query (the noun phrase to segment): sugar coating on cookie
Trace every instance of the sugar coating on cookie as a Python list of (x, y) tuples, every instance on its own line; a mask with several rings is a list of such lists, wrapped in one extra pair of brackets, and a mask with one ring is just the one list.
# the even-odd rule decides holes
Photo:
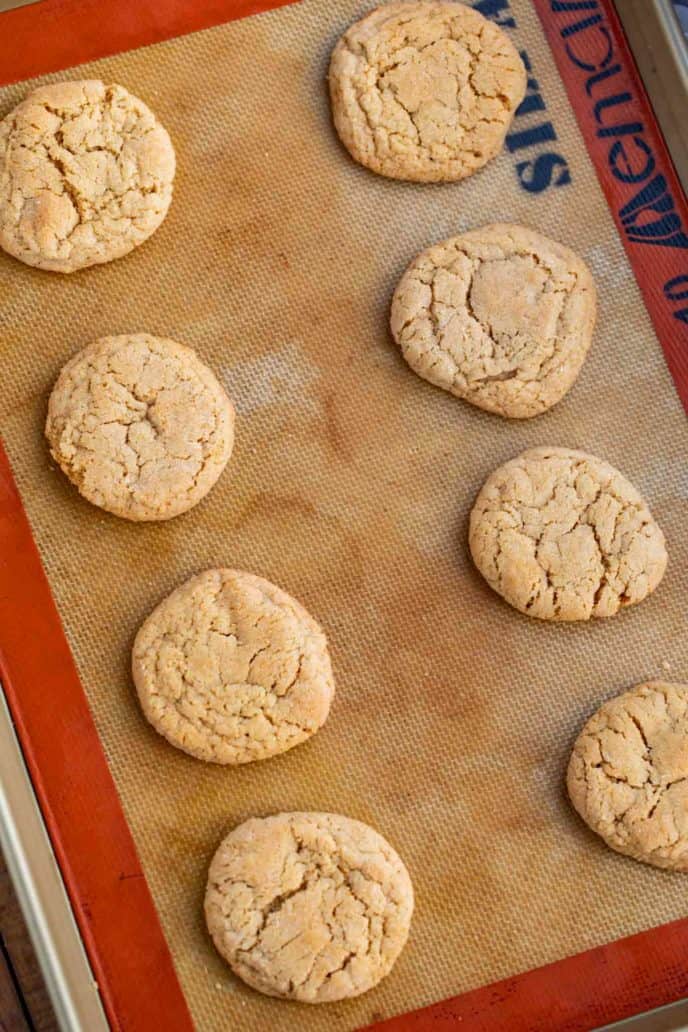
[(526, 71), (516, 48), (500, 28), (470, 7), (454, 2), (397, 2), (380, 6), (349, 28), (334, 48), (328, 73), (334, 123), (342, 141), (354, 159), (374, 171), (388, 177), (421, 182), (460, 180), (474, 173), (501, 150), (505, 135), (526, 90)]
[(102, 338), (85, 348), (64, 365), (49, 399), (46, 433), (53, 457), (87, 500), (117, 515), (135, 521), (165, 520), (187, 511), (209, 492), (224, 469), (232, 453), (234, 434), (234, 408), (221, 384), (193, 350), (174, 341), (143, 333)]
[(380, 834), (361, 822), (331, 813), (285, 813), (270, 817), (250, 819), (233, 830), (223, 841), (210, 864), (205, 902), (206, 923), (216, 947), (238, 976), (264, 994), (313, 1003), (334, 1001), (356, 996), (375, 986), (390, 971), (407, 940), (413, 908), (413, 890), (408, 872), (396, 852)]
[(654, 681), (639, 685), (605, 703), (587, 722), (574, 745), (567, 772), (567, 787), (573, 805), (585, 822), (613, 849), (654, 866), (688, 872), (688, 685)]
[(664, 536), (639, 493), (623, 475), (606, 462), (580, 451), (542, 446), (525, 452), (491, 473), (480, 492), (470, 515), (469, 544), (474, 562), (491, 587), (520, 612), (542, 619), (568, 621), (611, 616), (622, 608), (641, 601), (655, 589), (664, 574), (667, 558)]
[(158, 605), (139, 630), (133, 649), (133, 676), (143, 711), (153, 726), (173, 745), (200, 759), (222, 764), (238, 764), (264, 759), (289, 750), (314, 734), (326, 720), (335, 689), (326, 638), (319, 625), (295, 599), (268, 581), (252, 574), (229, 569), (212, 569), (191, 578)]
[(121, 257), (146, 240), (164, 220), (171, 201), (176, 158), (169, 136), (146, 105), (120, 85), (107, 85), (98, 80), (65, 81), (37, 88), (0, 122), (0, 247), (28, 265), (63, 274)]
[(596, 309), (596, 294), (593, 279), (585, 263), (570, 249), (526, 227), (509, 224), (494, 224), (470, 231), (428, 248), (413, 261), (396, 287), (391, 310), (391, 331), (408, 364), (424, 379), (481, 408), (512, 419), (536, 416), (558, 402), (574, 383), (591, 344)]

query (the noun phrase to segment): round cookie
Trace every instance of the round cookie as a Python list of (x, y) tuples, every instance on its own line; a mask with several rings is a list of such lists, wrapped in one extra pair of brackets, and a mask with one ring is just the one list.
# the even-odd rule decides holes
[(329, 1002), (357, 996), (375, 986), (390, 971), (407, 940), (413, 908), (413, 890), (407, 870), (393, 848), (377, 832), (359, 821), (330, 813), (285, 813), (265, 818), (253, 818), (235, 828), (223, 841), (210, 864), (205, 901), (206, 922), (216, 948), (239, 977), (264, 994), (311, 1003)]
[(527, 418), (538, 415), (559, 401), (574, 383), (589, 349), (595, 320), (596, 294), (593, 279), (585, 263), (570, 249), (524, 226), (495, 223), (452, 238), (423, 251), (411, 264), (396, 287), (391, 310), (391, 331), (407, 363), (424, 379), (481, 408), (510, 418)]
[(479, 493), (470, 516), (469, 543), (474, 562), (491, 587), (520, 612), (542, 619), (568, 621), (611, 616), (622, 608), (641, 601), (655, 589), (664, 574), (667, 560), (664, 536), (639, 493), (622, 474), (607, 463), (583, 452), (555, 447), (541, 447), (526, 451), (491, 474)]
[(349, 28), (334, 48), (329, 69), (329, 83), (334, 123), (340, 138), (354, 159), (374, 171), (391, 178), (421, 182), (460, 180), (474, 173), (501, 150), (504, 138), (526, 90), (526, 72), (519, 53), (503, 31), (472, 8), (456, 2), (394, 2), (379, 7)]
[(143, 333), (100, 338), (73, 357), (62, 370), (49, 399), (46, 433), (53, 457), (86, 499), (111, 513), (137, 522), (169, 519), (190, 509), (210, 491), (225, 467), (232, 452), (234, 432), (234, 408), (216, 377), (191, 349), (171, 340)]
[(169, 136), (146, 105), (120, 85), (107, 85), (98, 80), (65, 81), (37, 88), (0, 122), (0, 247), (28, 265), (63, 274), (121, 257), (146, 240), (164, 220), (171, 201), (176, 158)]
[(575, 743), (568, 768), (567, 787), (573, 805), (584, 821), (614, 850), (658, 867), (688, 872), (688, 685), (655, 681), (639, 685), (605, 703), (587, 722)]
[(212, 569), (191, 578), (160, 603), (142, 626), (135, 639), (132, 662), (134, 680), (144, 714), (157, 731), (173, 745), (200, 759), (221, 764), (240, 764), (280, 754), (308, 739), (326, 721), (335, 688), (325, 635), (317, 623), (300, 604), (274, 584), (251, 574), (229, 569)]

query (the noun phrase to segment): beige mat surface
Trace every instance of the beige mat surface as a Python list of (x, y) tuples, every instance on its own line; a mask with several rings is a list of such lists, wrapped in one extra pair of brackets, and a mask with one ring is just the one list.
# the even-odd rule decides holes
[[(610, 852), (582, 826), (563, 798), (562, 776), (575, 731), (602, 700), (641, 679), (663, 675), (687, 681), (688, 436), (681, 406), (529, 0), (512, 0), (518, 45), (527, 50), (547, 108), (522, 126), (551, 118), (573, 181), (535, 195), (520, 188), (515, 165), (533, 153), (504, 153), (481, 173), (459, 185), (420, 186), (386, 181), (354, 165), (332, 134), (324, 80), (330, 48), (346, 25), (371, 5), (359, 0), (304, 3), (85, 66), (77, 74), (121, 82), (148, 102), (171, 132), (180, 162), (175, 197), (167, 222), (149, 242), (126, 259), (67, 278), (41, 273), (0, 255), (0, 425), (92, 709), (197, 1026), (204, 1032), (351, 1029), (686, 914), (686, 879), (636, 864)], [(407, 862), (417, 890), (417, 907), (410, 942), (392, 974), (378, 989), (354, 1002), (315, 1009), (264, 999), (237, 982), (215, 954), (202, 926), (201, 903), (207, 863), (223, 833), (248, 816), (292, 809), (333, 810), (368, 821), (389, 838)], [(599, 290), (599, 320), (592, 351), (574, 391), (550, 413), (528, 423), (508, 423), (463, 404), (417, 378), (403, 363), (387, 331), (388, 305), (397, 278), (418, 249), (453, 233), (493, 219), (524, 221), (578, 249), (592, 267)], [(204, 765), (172, 749), (141, 719), (130, 678), (129, 653), (134, 633), (153, 605), (189, 575), (217, 563), (256, 571), (292, 592), (320, 619), (330, 638), (338, 692), (328, 724), (313, 740), (282, 757), (234, 770)], [(42, 435), (47, 396), (62, 363), (99, 335), (141, 330), (172, 336), (195, 348), (220, 376), (238, 407), (237, 444), (231, 466), (204, 504), (167, 524), (136, 526), (106, 515), (82, 501), (51, 463)], [(522, 617), (492, 594), (472, 567), (466, 544), (467, 517), (475, 494), (492, 468), (527, 447), (545, 443), (586, 449), (616, 464), (643, 491), (667, 536), (671, 565), (654, 597), (617, 618), (584, 626), (550, 626)], [(0, 90), (2, 114), (26, 92), (26, 84)]]

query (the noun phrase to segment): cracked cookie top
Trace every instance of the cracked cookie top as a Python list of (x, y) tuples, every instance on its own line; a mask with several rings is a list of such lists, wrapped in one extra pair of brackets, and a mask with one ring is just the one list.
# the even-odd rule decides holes
[(339, 136), (354, 159), (374, 171), (392, 178), (416, 181), (452, 181), (470, 176), (499, 152), (515, 112), (526, 92), (526, 72), (519, 54), (503, 31), (472, 8), (456, 2), (396, 2), (381, 6), (350, 27), (336, 45), (330, 62), (329, 81), (334, 122)]
[(573, 805), (585, 822), (614, 850), (655, 866), (688, 872), (688, 685), (654, 681), (637, 686), (605, 703), (588, 721), (575, 743), (568, 768), (567, 787)]
[(135, 640), (132, 662), (134, 680), (144, 713), (156, 730), (175, 746), (200, 759), (222, 764), (239, 764), (271, 757), (294, 747), (314, 734), (326, 720), (335, 688), (325, 634), (306, 610), (284, 591), (258, 576), (230, 569), (215, 569), (196, 575), (168, 596), (144, 622)]
[(548, 409), (563, 397), (576, 379), (590, 346), (595, 319), (596, 297), (593, 279), (585, 263), (570, 249), (524, 226), (495, 223), (452, 238), (423, 251), (412, 263), (396, 287), (391, 310), (391, 331), (408, 364), (424, 379), (481, 408), (511, 418), (530, 418)]
[(656, 588), (665, 571), (667, 556), (663, 534), (639, 493), (624, 476), (607, 463), (583, 452), (553, 447), (540, 447), (525, 452), (491, 473), (480, 492), (470, 515), (469, 544), (474, 562), (491, 587), (510, 604), (527, 615), (550, 620), (582, 620), (613, 615), (622, 608), (641, 601)]
[(191, 349), (174, 341), (142, 333), (101, 338), (77, 354), (63, 367), (49, 399), (46, 433), (53, 457), (87, 500), (117, 515), (135, 521), (166, 520), (190, 509), (210, 491), (231, 457), (234, 433), (234, 409), (221, 384)]
[(176, 158), (169, 136), (145, 104), (122, 87), (93, 80), (62, 82), (37, 88), (0, 123), (0, 247), (26, 264), (50, 271), (66, 273), (123, 256), (147, 239), (163, 221), (171, 201)]
[(264, 994), (313, 1003), (341, 1000), (366, 992), (388, 974), (407, 940), (413, 907), (413, 890), (407, 870), (393, 848), (377, 832), (359, 821), (330, 813), (287, 813), (249, 820), (234, 829), (223, 841), (210, 864), (205, 903), (207, 925), (216, 947), (238, 976)]

